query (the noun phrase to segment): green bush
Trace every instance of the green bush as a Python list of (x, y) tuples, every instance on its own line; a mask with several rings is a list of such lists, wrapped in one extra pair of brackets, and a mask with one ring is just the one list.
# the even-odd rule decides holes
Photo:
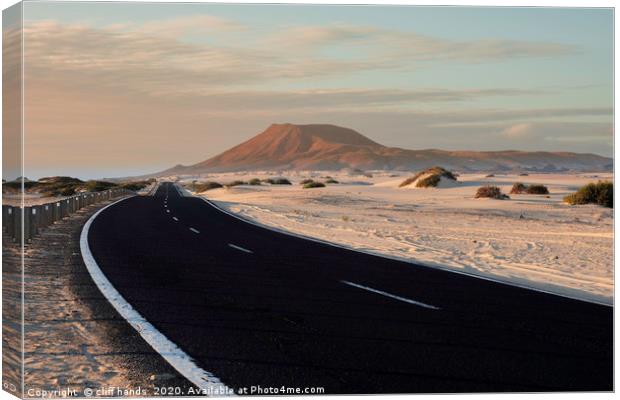
[(312, 188), (316, 188), (325, 187), (325, 184), (320, 182), (316, 182), (315, 181), (308, 183), (303, 186), (304, 189)]
[(197, 183), (194, 185), (194, 189), (196, 193), (202, 193), (202, 192), (223, 187), (223, 185), (217, 182), (211, 181), (206, 181), (208, 182)]
[(483, 186), (478, 189), (476, 193), (475, 198), (490, 198), (504, 200), (502, 199), (507, 199), (510, 197), (500, 192), (500, 188), (496, 186)]
[(312, 179), (305, 179), (301, 181), (300, 180), (300, 185), (304, 185), (314, 182), (314, 180)]
[(75, 188), (73, 187), (67, 187), (69, 188), (60, 189), (62, 190), (58, 191), (58, 195), (63, 196), (71, 196), (75, 194), (76, 192)]
[(142, 180), (144, 181), (139, 181), (125, 182), (120, 185), (120, 187), (129, 190), (134, 191), (138, 191), (143, 189), (148, 186), (151, 182), (152, 181), (146, 180)]
[(439, 184), (441, 177), (440, 175), (434, 174), (436, 175), (431, 175), (417, 182), (416, 187), (421, 188), (435, 187)]
[(225, 184), (226, 187), (232, 187), (242, 185), (246, 185), (247, 183), (243, 181), (239, 180), (235, 180), (235, 181)]
[(106, 181), (96, 180), (89, 180), (84, 184), (84, 188), (87, 191), (91, 192), (95, 192), (104, 191), (114, 187), (115, 187), (119, 186), (115, 183)]
[(273, 179), (269, 178), (271, 179), (266, 179), (267, 182), (273, 185), (291, 185), (291, 181), (285, 178), (279, 178)]
[(251, 179), (248, 183), (250, 185), (261, 185), (261, 183), (260, 179), (256, 178)]
[(325, 181), (326, 184), (338, 184), (340, 183), (336, 180), (332, 178), (330, 178)]
[(549, 194), (549, 191), (547, 187), (543, 185), (539, 184), (534, 184), (536, 185), (530, 185), (526, 190), (527, 194), (544, 195)]
[(541, 195), (545, 195), (549, 194), (549, 190), (545, 185), (539, 184), (535, 184), (528, 186), (520, 182), (516, 182), (512, 187), (510, 194), (521, 194), (525, 193), (528, 194)]
[(515, 182), (517, 183), (514, 183), (510, 192), (510, 194), (518, 194), (525, 193), (527, 189), (527, 186), (524, 184), (520, 182)]
[(436, 166), (431, 168), (426, 169), (415, 174), (414, 176), (407, 179), (402, 182), (398, 187), (403, 187), (409, 185), (414, 182), (419, 178), (424, 175), (430, 175), (416, 184), (416, 187), (436, 187), (442, 176), (452, 180), (457, 180), (456, 174), (441, 167)]
[(564, 201), (572, 205), (593, 204), (597, 204), (606, 207), (613, 208), (613, 183), (608, 181), (599, 181), (596, 183), (590, 183), (580, 188), (573, 194), (569, 195), (564, 198)]

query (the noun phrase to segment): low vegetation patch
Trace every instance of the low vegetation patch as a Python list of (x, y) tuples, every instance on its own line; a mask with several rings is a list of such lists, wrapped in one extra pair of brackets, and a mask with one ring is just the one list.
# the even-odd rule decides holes
[(223, 185), (217, 182), (212, 181), (208, 181), (206, 182), (198, 183), (194, 184), (194, 191), (197, 193), (201, 193), (206, 191), (223, 187)]
[(86, 191), (93, 192), (103, 191), (119, 186), (115, 183), (106, 181), (96, 180), (90, 180), (85, 183), (85, 187)]
[(312, 179), (305, 179), (301, 181), (300, 180), (300, 185), (304, 185), (314, 182), (314, 180)]
[(502, 200), (505, 199), (509, 199), (509, 196), (502, 193), (499, 187), (495, 186), (483, 186), (478, 189), (476, 193), (475, 198), (489, 198)]
[(332, 178), (330, 178), (325, 181), (326, 184), (339, 184), (339, 181), (336, 180)]
[(516, 182), (512, 187), (510, 194), (523, 194), (546, 195), (550, 193), (548, 189), (545, 185), (539, 184), (535, 184), (528, 186), (520, 182)]
[[(64, 176), (43, 177), (37, 181), (24, 180), (24, 188), (27, 193), (39, 193), (45, 196), (53, 197), (56, 196), (70, 196), (80, 192), (94, 192), (103, 191), (118, 187), (134, 191), (140, 190), (156, 180), (153, 179), (140, 181), (128, 181), (120, 183), (102, 180), (95, 180), (83, 181), (77, 178)], [(21, 189), (21, 179), (14, 181), (3, 183), (3, 191), (16, 191)]]
[(276, 179), (268, 178), (270, 179), (265, 179), (262, 181), (273, 185), (291, 185), (291, 183), (288, 179), (284, 178), (274, 178)]
[(321, 182), (312, 181), (314, 182), (307, 183), (304, 185), (303, 186), (304, 189), (312, 188), (316, 188), (325, 187), (325, 184)]
[(121, 187), (128, 190), (137, 191), (141, 190), (145, 188), (152, 183), (155, 182), (155, 179), (150, 179), (148, 180), (141, 181), (125, 182), (120, 184), (120, 188)]
[(564, 198), (564, 201), (572, 205), (593, 204), (597, 204), (606, 207), (613, 208), (613, 183), (608, 181), (599, 181), (596, 183), (590, 183), (580, 188), (573, 194), (569, 195)]
[(527, 186), (524, 184), (520, 182), (515, 182), (517, 183), (514, 183), (510, 192), (510, 194), (518, 194), (525, 193), (527, 189)]
[(239, 180), (235, 180), (235, 181), (230, 182), (224, 185), (227, 187), (232, 187), (242, 185), (246, 185), (247, 183), (247, 182)]
[(548, 188), (544, 185), (538, 184), (533, 184), (535, 185), (531, 185), (526, 189), (527, 194), (544, 195), (549, 194), (549, 192)]
[[(417, 181), (416, 186), (420, 188), (431, 187), (436, 187), (439, 183), (442, 177), (445, 178), (456, 181), (457, 178), (455, 174), (441, 167), (436, 166), (422, 171), (417, 173), (413, 176), (403, 181), (398, 187), (404, 187), (409, 185)], [(425, 175), (429, 175), (422, 179), (418, 179)]]
[(256, 178), (251, 179), (248, 183), (250, 185), (255, 185), (253, 186), (260, 185), (261, 185), (261, 183), (260, 179)]

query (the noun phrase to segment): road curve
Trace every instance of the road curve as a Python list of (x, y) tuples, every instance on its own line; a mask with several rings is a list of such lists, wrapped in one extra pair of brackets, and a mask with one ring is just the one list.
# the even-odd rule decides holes
[(613, 308), (566, 298), (347, 250), (271, 231), (227, 215), (199, 198), (181, 196), (171, 183), (163, 183), (153, 196), (134, 196), (102, 211), (91, 223), (87, 240), (93, 256), (104, 275), (131, 306), (172, 342), (193, 358), (197, 365), (233, 388), (252, 387), (324, 388), (325, 394), (350, 393), (404, 393), (534, 391), (613, 390)]

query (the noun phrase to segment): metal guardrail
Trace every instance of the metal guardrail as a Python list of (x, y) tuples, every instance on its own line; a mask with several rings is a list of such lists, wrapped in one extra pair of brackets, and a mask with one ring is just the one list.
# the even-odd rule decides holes
[(104, 191), (83, 193), (52, 202), (39, 205), (27, 206), (25, 207), (2, 205), (2, 226), (4, 233), (14, 240), (19, 242), (22, 240), (27, 241), (31, 239), (38, 233), (40, 229), (48, 226), (76, 212), (83, 207), (99, 202), (116, 198), (124, 195), (135, 194), (131, 191), (126, 189), (119, 189), (117, 188)]

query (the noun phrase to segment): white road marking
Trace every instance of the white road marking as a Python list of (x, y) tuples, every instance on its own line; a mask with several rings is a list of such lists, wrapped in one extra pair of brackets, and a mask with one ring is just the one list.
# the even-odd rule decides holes
[(170, 210), (166, 210), (167, 213), (170, 213)]
[(179, 221), (177, 217), (172, 217), (172, 219), (178, 222)]
[(441, 309), (438, 307), (420, 302), (402, 297), (395, 295), (382, 291), (365, 286), (357, 284), (352, 282), (341, 280), (340, 282), (350, 286), (369, 291), (378, 294), (391, 298), (404, 302), (422, 307), (437, 310)]
[(252, 254), (254, 252), (252, 251), (239, 246), (232, 244), (229, 243), (228, 246), (235, 249), (248, 253)]
[(189, 230), (197, 234), (201, 233), (200, 232), (200, 231), (197, 230), (191, 227), (190, 226)]
[(90, 250), (88, 242), (88, 233), (93, 221), (101, 212), (125, 199), (121, 199), (99, 210), (87, 221), (82, 230), (80, 238), (80, 250), (88, 272), (100, 291), (108, 301), (127, 322), (135, 329), (146, 342), (183, 376), (199, 388), (207, 393), (223, 393), (218, 395), (233, 393), (230, 389), (213, 374), (197, 366), (194, 360), (174, 343), (167, 338), (133, 308), (112, 285), (99, 267)]

